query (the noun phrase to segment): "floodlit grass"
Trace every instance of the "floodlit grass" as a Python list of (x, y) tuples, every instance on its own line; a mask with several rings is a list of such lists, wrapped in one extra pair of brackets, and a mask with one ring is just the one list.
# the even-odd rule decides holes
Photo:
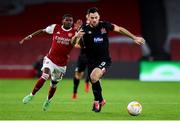
[[(103, 92), (104, 97), (107, 101), (107, 103), (100, 113), (96, 113), (91, 111), (93, 98), (92, 91), (87, 94), (84, 90), (84, 81), (81, 81), (80, 86), (78, 92), (78, 100), (71, 100), (73, 83), (70, 79), (65, 79), (58, 84), (57, 92), (56, 93), (47, 112), (42, 111), (42, 105), (44, 100), (47, 96), (49, 87), (49, 80), (43, 87), (29, 104), (22, 104), (22, 98), (31, 92), (36, 80), (29, 80), (1, 79), (0, 82), (0, 119), (8, 120), (12, 119), (17, 120), (21, 119), (24, 120), (44, 120), (42, 119), (50, 120), (54, 119), (59, 120), (106, 120), (163, 120), (173, 120), (175, 119), (180, 120), (180, 83), (176, 82), (141, 82), (137, 80), (111, 80), (106, 79), (102, 80)], [(139, 101), (143, 107), (142, 114), (138, 116), (130, 116), (127, 112), (126, 108), (128, 103), (134, 100)]]

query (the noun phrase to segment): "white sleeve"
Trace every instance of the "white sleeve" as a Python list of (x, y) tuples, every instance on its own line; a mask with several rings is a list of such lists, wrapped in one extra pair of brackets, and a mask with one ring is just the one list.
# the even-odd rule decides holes
[(54, 29), (56, 25), (57, 24), (53, 24), (47, 27), (42, 31), (44, 31), (49, 34), (53, 34)]

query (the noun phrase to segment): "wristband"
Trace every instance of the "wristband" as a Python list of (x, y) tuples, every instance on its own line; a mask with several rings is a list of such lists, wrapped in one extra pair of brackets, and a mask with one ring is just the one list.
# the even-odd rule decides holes
[(29, 35), (29, 38), (32, 38), (32, 35)]

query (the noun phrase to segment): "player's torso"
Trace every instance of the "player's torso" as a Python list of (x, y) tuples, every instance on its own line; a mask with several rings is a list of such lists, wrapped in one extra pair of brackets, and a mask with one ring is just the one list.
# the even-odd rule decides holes
[(60, 65), (66, 65), (67, 63), (68, 58), (69, 54), (73, 47), (73, 45), (71, 43), (71, 39), (74, 35), (75, 34), (75, 30), (72, 29), (68, 30), (63, 29), (61, 26), (56, 25), (55, 29), (54, 27), (53, 36), (53, 40), (51, 48), (49, 52), (48, 56), (55, 64)]
[(103, 23), (99, 23), (99, 25), (97, 27), (93, 28), (88, 25), (83, 28), (85, 32), (85, 34), (83, 39), (85, 47), (85, 49), (88, 57), (89, 56), (91, 58), (98, 59), (102, 58), (103, 60), (103, 58), (107, 59), (111, 58), (109, 56), (109, 44), (108, 35), (108, 31), (104, 25)]

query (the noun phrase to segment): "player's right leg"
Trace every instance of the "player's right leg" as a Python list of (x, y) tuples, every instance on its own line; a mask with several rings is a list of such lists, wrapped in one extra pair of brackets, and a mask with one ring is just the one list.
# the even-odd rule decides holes
[(80, 80), (84, 74), (84, 72), (75, 71), (75, 73), (73, 81), (73, 92), (72, 99), (77, 99), (77, 92), (80, 81)]
[(44, 84), (45, 81), (49, 79), (50, 74), (50, 70), (48, 68), (44, 68), (43, 71), (42, 75), (38, 80), (35, 85), (31, 93), (23, 98), (23, 103), (26, 104), (30, 102), (33, 98), (35, 94), (39, 91)]
[(87, 92), (88, 94), (90, 87), (90, 79), (88, 75), (85, 80), (85, 84), (84, 88), (85, 92)]
[(82, 78), (83, 77), (85, 69), (86, 69), (87, 61), (86, 56), (84, 54), (80, 54), (78, 59), (76, 69), (75, 68), (75, 73), (73, 81), (73, 92), (72, 99), (76, 99), (77, 97), (77, 92), (81, 77)]

